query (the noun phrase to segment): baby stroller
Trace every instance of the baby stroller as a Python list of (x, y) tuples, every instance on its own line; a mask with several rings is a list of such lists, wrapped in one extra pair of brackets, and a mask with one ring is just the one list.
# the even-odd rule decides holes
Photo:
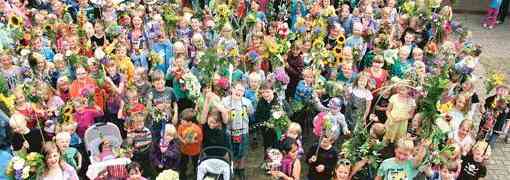
[(120, 148), (123, 140), (119, 128), (115, 124), (111, 123), (107, 123), (101, 122), (102, 123), (97, 123), (89, 127), (86, 131), (84, 136), (84, 140), (86, 149), (90, 156), (90, 161), (91, 163), (88, 169), (86, 174), (89, 179), (94, 179), (102, 172), (107, 171), (110, 176), (119, 177), (123, 177), (127, 176), (126, 164), (132, 163), (130, 159), (122, 157), (122, 158), (115, 157), (107, 160), (99, 161), (95, 158), (101, 154), (100, 144), (106, 140), (109, 142), (112, 150)]
[(219, 146), (211, 146), (203, 149), (199, 156), (199, 162), (197, 173), (197, 180), (230, 180), (233, 176), (233, 161), (232, 157), (233, 155), (232, 151), (225, 147)]

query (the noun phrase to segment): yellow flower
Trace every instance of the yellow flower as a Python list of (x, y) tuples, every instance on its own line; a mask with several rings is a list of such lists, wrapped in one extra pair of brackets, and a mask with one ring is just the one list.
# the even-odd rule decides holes
[(13, 109), (14, 111), (15, 96), (13, 95), (7, 96), (7, 97), (2, 94), (0, 94), (0, 101), (3, 101), (6, 105), (8, 109), (12, 111)]
[(234, 57), (238, 57), (239, 55), (239, 53), (237, 48), (233, 48), (230, 52), (230, 56)]
[(495, 85), (502, 85), (504, 83), (505, 79), (505, 77), (500, 73), (494, 73), (491, 77), (491, 79)]
[(452, 101), (450, 101), (446, 103), (438, 103), (437, 106), (438, 111), (442, 113), (446, 113), (450, 111), (453, 107), (453, 105)]

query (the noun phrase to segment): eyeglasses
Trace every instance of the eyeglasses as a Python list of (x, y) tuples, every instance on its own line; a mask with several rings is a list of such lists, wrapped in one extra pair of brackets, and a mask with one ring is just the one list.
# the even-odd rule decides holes
[(351, 164), (351, 162), (347, 159), (340, 159), (337, 161), (337, 165), (343, 165), (350, 166)]

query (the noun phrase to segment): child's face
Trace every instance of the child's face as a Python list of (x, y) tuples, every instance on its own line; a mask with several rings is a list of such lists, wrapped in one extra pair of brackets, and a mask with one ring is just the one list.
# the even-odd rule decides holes
[(413, 54), (413, 59), (416, 61), (423, 61), (423, 52), (419, 51), (415, 51)]
[(476, 162), (480, 162), (484, 161), (485, 157), (484, 159), (484, 153), (482, 148), (476, 148), (478, 149), (473, 149), (473, 158)]
[(350, 174), (350, 167), (351, 166), (341, 165), (339, 166), (335, 169), (336, 179), (347, 180)]
[(137, 130), (142, 130), (144, 127), (144, 121), (142, 120), (137, 120), (139, 121), (135, 121), (134, 124), (134, 128)]
[(395, 158), (401, 161), (409, 159), (410, 156), (412, 152), (410, 151), (412, 150), (397, 147), (395, 150)]
[(413, 43), (415, 39), (413, 34), (409, 33), (407, 33), (404, 38), (406, 44), (409, 44)]
[(174, 139), (174, 135), (172, 133), (166, 132), (164, 136), (164, 140), (166, 140), (168, 142), (172, 141)]
[(300, 136), (299, 135), (298, 131), (297, 131), (293, 129), (289, 129), (288, 133), (287, 131), (287, 136), (291, 138), (296, 139)]
[(305, 73), (304, 75), (304, 79), (306, 83), (311, 84), (315, 81), (314, 80), (313, 73)]
[(239, 98), (243, 96), (244, 94), (245, 89), (244, 89), (243, 85), (239, 84), (238, 85), (237, 84), (233, 90), (233, 97), (235, 97)]
[(297, 159), (298, 155), (298, 148), (297, 144), (293, 144), (291, 149), (288, 154), (290, 154), (288, 155), (292, 158), (290, 159)]
[(353, 59), (352, 50), (350, 49), (344, 49), (342, 52), (343, 59), (349, 61)]
[(262, 91), (262, 97), (265, 99), (263, 100), (270, 101), (272, 100), (274, 96), (273, 91), (272, 89), (265, 89), (263, 90)]
[(139, 169), (137, 168), (129, 170), (129, 175), (128, 180), (138, 180), (142, 179), (142, 177)]
[(347, 6), (343, 6), (341, 12), (341, 17), (348, 17), (349, 13), (350, 15), (349, 7)]
[(323, 137), (321, 141), (320, 146), (323, 149), (329, 149), (327, 148), (331, 147), (333, 140), (331, 137), (325, 137), (327, 136)]
[(70, 139), (68, 138), (60, 138), (56, 140), (56, 144), (59, 149), (61, 150), (65, 150), (69, 147), (70, 143)]
[(458, 132), (459, 137), (463, 137), (467, 136), (470, 132), (470, 128), (469, 125), (468, 125), (464, 123), (465, 124), (462, 124)]
[(153, 83), (156, 90), (161, 91), (165, 90), (164, 89), (164, 81), (162, 80), (155, 80), (157, 81), (153, 81), (155, 82)]
[(254, 90), (258, 89), (260, 81), (258, 80), (253, 79), (249, 81), (249, 83), (250, 89)]
[(208, 117), (207, 122), (209, 127), (212, 129), (220, 128), (221, 124), (220, 121), (219, 123), (216, 117)]

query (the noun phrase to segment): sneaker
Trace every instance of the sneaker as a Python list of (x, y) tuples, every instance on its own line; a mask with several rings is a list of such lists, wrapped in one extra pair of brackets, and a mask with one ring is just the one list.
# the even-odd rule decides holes
[(497, 19), (496, 24), (499, 24), (497, 25), (504, 23), (502, 21), (498, 20)]
[(495, 27), (491, 25), (492, 26), (488, 26), (488, 29), (493, 29)]
[(484, 24), (483, 22), (482, 27), (487, 28), (487, 24), (485, 22)]

